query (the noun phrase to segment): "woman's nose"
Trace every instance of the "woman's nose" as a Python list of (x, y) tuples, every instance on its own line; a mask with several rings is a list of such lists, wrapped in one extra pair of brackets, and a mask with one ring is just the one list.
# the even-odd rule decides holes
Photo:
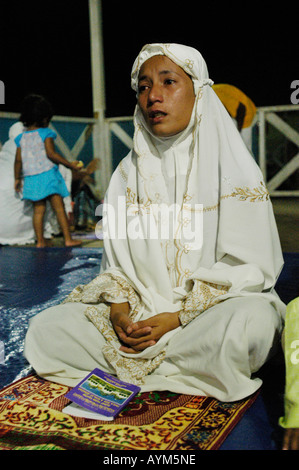
[(151, 103), (157, 102), (162, 102), (163, 100), (163, 94), (161, 86), (157, 85), (152, 85), (148, 97), (148, 101)]

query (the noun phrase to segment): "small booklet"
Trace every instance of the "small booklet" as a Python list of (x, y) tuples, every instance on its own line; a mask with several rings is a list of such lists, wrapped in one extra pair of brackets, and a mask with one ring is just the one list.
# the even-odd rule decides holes
[(68, 392), (65, 396), (73, 402), (65, 407), (62, 411), (67, 414), (74, 416), (102, 420), (113, 420), (116, 416), (140, 390), (138, 386), (122, 381), (116, 377), (97, 368), (91, 372), (76, 386)]

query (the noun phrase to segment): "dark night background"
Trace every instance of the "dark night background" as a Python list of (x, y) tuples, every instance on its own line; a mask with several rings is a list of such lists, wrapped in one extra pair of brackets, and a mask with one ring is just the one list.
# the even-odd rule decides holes
[[(240, 2), (235, 4), (231, 2), (155, 2), (103, 0), (103, 31), (105, 66), (106, 117), (132, 115), (136, 98), (130, 87), (130, 70), (136, 56), (143, 45), (149, 42), (175, 42), (193, 46), (201, 52), (207, 63), (210, 76), (215, 83), (224, 82), (232, 84), (240, 88), (251, 97), (257, 106), (290, 104), (291, 82), (299, 78), (298, 55), (298, 7), (293, 3), (270, 2), (256, 3)], [(90, 56), (88, 0), (19, 1), (2, 0), (0, 6), (0, 79), (5, 83), (5, 105), (0, 105), (0, 111), (18, 112), (20, 100), (29, 92), (43, 93), (52, 102), (56, 115), (92, 117), (92, 98)]]

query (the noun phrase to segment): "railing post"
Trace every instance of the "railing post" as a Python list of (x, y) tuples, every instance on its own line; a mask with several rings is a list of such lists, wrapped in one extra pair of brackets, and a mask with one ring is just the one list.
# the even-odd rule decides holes
[(94, 125), (93, 134), (93, 146), (94, 158), (99, 158), (100, 162), (99, 169), (95, 173), (95, 181), (101, 195), (103, 198), (107, 189), (112, 173), (112, 157), (107, 140), (107, 125), (108, 125), (105, 121), (103, 113), (99, 114), (95, 113), (96, 120)]
[(102, 9), (101, 0), (89, 0), (90, 34), (91, 60), (92, 81), (93, 99), (93, 112), (96, 119), (93, 132), (93, 146), (94, 158), (99, 158), (101, 163), (99, 168), (95, 173), (95, 181), (102, 195), (106, 192), (111, 175), (111, 155), (107, 153), (105, 125), (105, 91), (104, 68), (104, 57), (102, 31)]
[(258, 115), (259, 137), (258, 135), (259, 143), (259, 157), (258, 155), (259, 166), (262, 172), (265, 183), (267, 182), (267, 173), (266, 152), (266, 139), (265, 118), (265, 114), (264, 110), (258, 110)]

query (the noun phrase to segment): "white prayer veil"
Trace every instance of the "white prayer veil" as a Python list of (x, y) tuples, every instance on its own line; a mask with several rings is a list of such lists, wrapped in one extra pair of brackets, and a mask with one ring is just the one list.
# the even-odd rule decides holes
[(195, 94), (197, 94), (199, 88), (206, 84), (213, 85), (213, 81), (209, 78), (207, 66), (201, 54), (195, 49), (191, 47), (174, 44), (149, 44), (144, 46), (133, 64), (131, 75), (131, 86), (137, 93), (138, 87), (138, 78), (140, 69), (143, 63), (155, 55), (164, 55), (170, 59), (179, 66), (190, 76), (191, 76), (195, 87)]
[[(160, 313), (181, 311), (182, 326), (214, 303), (236, 296), (259, 295), (268, 298), (283, 315), (284, 306), (273, 290), (274, 286), (283, 264), (281, 249), (271, 203), (259, 168), (243, 142), (229, 115), (213, 90), (206, 65), (200, 53), (191, 47), (175, 44), (149, 44), (142, 49), (132, 68), (132, 88), (137, 91), (139, 70), (144, 61), (155, 55), (165, 55), (189, 74), (194, 82), (195, 102), (189, 125), (179, 134), (170, 138), (157, 138), (149, 132), (137, 103), (134, 115), (134, 147), (127, 157), (123, 159), (112, 176), (105, 200), (106, 212), (104, 216), (104, 253), (100, 276), (85, 288), (81, 301), (95, 301), (94, 292), (107, 302), (129, 302), (134, 320), (144, 319)], [(155, 345), (132, 357), (119, 351), (119, 342), (112, 335), (108, 310), (102, 317), (98, 307), (86, 314), (109, 340), (103, 352), (122, 378), (134, 380), (133, 370), (139, 370), (134, 375), (145, 376), (163, 360), (164, 349), (169, 339), (177, 330), (167, 333)], [(167, 210), (174, 206), (179, 208), (175, 220), (180, 229), (192, 228), (195, 219), (200, 221), (200, 228), (195, 224), (195, 234), (202, 233), (199, 242), (191, 243), (183, 230), (176, 230), (163, 237), (163, 217), (157, 216), (156, 209), (163, 207)], [(121, 356), (128, 358), (126, 363), (119, 361)], [(150, 362), (138, 363), (139, 358)]]

